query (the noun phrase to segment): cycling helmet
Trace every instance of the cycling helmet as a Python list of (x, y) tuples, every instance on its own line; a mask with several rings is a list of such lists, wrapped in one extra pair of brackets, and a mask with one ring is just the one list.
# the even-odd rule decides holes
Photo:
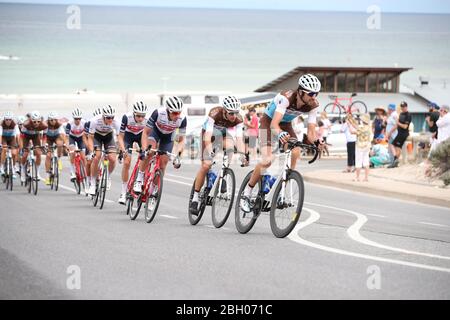
[(225, 97), (222, 103), (222, 105), (224, 109), (230, 112), (239, 112), (241, 107), (241, 103), (239, 99), (238, 99), (234, 96), (229, 96)]
[(102, 114), (102, 108), (98, 107), (100, 108), (95, 109), (93, 113), (94, 118), (95, 117), (101, 114)]
[(39, 111), (34, 111), (30, 113), (30, 117), (32, 121), (35, 121), (42, 120), (42, 117)]
[(165, 102), (167, 110), (170, 112), (181, 112), (183, 108), (183, 102), (179, 97), (173, 96), (168, 98), (167, 98), (166, 102)]
[(140, 102), (136, 102), (133, 106), (133, 112), (139, 114), (146, 114), (148, 110), (147, 104), (146, 106), (142, 101)]
[(306, 75), (302, 75), (299, 79), (299, 88), (308, 92), (316, 92), (316, 93), (320, 92), (321, 88), (321, 84), (318, 78), (315, 76), (311, 74), (304, 74)]
[(14, 116), (14, 114), (12, 112), (9, 111), (5, 112), (5, 113), (3, 117), (4, 120), (13, 120)]
[(72, 113), (73, 118), (82, 118), (82, 111), (78, 108), (77, 108), (73, 110)]
[(58, 114), (55, 112), (50, 112), (48, 115), (48, 120), (54, 120), (52, 119), (57, 120), (58, 118)]
[(102, 111), (102, 115), (105, 117), (114, 117), (115, 115), (115, 110), (112, 106), (108, 105), (108, 106), (103, 107)]
[(19, 116), (18, 119), (18, 124), (21, 125), (26, 121), (26, 117), (24, 116)]

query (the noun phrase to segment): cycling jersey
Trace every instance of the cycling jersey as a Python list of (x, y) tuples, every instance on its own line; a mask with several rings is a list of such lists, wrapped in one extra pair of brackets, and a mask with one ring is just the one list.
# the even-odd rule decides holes
[(211, 133), (215, 130), (220, 130), (218, 131), (224, 132), (225, 131), (229, 133), (233, 136), (243, 136), (243, 119), (241, 115), (237, 114), (234, 121), (232, 122), (224, 117), (224, 111), (223, 107), (216, 107), (211, 109), (206, 120), (201, 128), (205, 131)]
[(132, 134), (137, 135), (141, 134), (145, 127), (148, 119), (144, 118), (140, 123), (136, 121), (133, 113), (128, 113), (124, 115), (123, 116), (120, 131), (122, 133), (128, 133)]
[(165, 107), (160, 108), (155, 110), (152, 114), (147, 123), (147, 127), (154, 129), (156, 128), (160, 132), (164, 135), (168, 135), (174, 133), (176, 129), (180, 129), (178, 133), (183, 134), (186, 132), (187, 121), (186, 117), (183, 113), (177, 120), (173, 121), (169, 119), (169, 115)]
[(25, 135), (32, 136), (37, 135), (41, 133), (48, 128), (46, 123), (42, 121), (41, 122), (37, 127), (33, 125), (32, 121), (30, 120), (26, 120), (22, 127), (22, 133)]
[(276, 112), (283, 114), (283, 119), (279, 122), (284, 123), (292, 122), (296, 118), (304, 113), (308, 113), (308, 123), (316, 123), (317, 109), (319, 105), (311, 106), (305, 105), (298, 109), (297, 106), (297, 94), (292, 90), (286, 90), (279, 93), (267, 107), (265, 110), (265, 114), (272, 120)]
[(57, 121), (56, 125), (50, 125), (47, 121), (47, 126), (48, 126), (46, 130), (44, 130), (44, 133), (47, 137), (52, 138), (56, 138), (60, 136), (62, 134), (64, 134), (64, 130), (62, 125), (63, 124), (58, 121)]
[(19, 129), (17, 125), (14, 121), (11, 121), (10, 125), (8, 126), (7, 126), (5, 121), (2, 121), (0, 124), (0, 136), (5, 137), (15, 137), (19, 135)]
[(105, 124), (104, 120), (102, 115), (98, 115), (90, 120), (89, 129), (89, 133), (92, 134), (97, 134), (103, 136), (105, 136), (116, 131), (116, 134), (118, 134), (120, 130), (120, 126), (119, 122), (115, 119), (113, 119), (111, 124), (109, 125)]
[(67, 123), (65, 129), (65, 133), (70, 137), (75, 137), (77, 138), (82, 137), (85, 130), (85, 120), (83, 119), (80, 120), (80, 124), (78, 125), (76, 125), (74, 120), (73, 119)]

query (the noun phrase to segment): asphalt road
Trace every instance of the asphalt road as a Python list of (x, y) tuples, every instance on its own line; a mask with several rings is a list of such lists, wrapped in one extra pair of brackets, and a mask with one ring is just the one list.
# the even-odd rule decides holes
[[(69, 179), (67, 165), (64, 165), (62, 187), (57, 193), (41, 183), (38, 196), (28, 195), (23, 187), (17, 186), (13, 192), (6, 191), (0, 184), (0, 298), (5, 299), (303, 299), (450, 299), (450, 209), (351, 192), (306, 183), (305, 205), (298, 225), (288, 238), (278, 239), (271, 234), (268, 215), (262, 215), (250, 233), (243, 236), (236, 231), (233, 211), (224, 228), (216, 229), (211, 225), (210, 207), (198, 226), (190, 226), (187, 216), (188, 195), (198, 164), (184, 164), (180, 170), (169, 169), (165, 177), (163, 195), (158, 214), (152, 224), (147, 224), (141, 215), (133, 222), (125, 214), (125, 207), (117, 204), (120, 188), (120, 178), (118, 170), (114, 173), (112, 189), (107, 193), (107, 202), (103, 211), (93, 207), (89, 198), (75, 194)], [(309, 166), (302, 163), (300, 171), (321, 167), (345, 167), (345, 160), (328, 160)], [(238, 184), (250, 169), (234, 166)]]

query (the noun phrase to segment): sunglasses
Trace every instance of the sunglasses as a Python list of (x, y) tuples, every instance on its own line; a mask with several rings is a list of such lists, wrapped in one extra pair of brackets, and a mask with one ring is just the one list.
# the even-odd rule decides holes
[(106, 116), (105, 119), (108, 120), (113, 120), (114, 118), (114, 116), (110, 117), (111, 116)]
[(177, 116), (181, 114), (181, 112), (170, 112), (171, 114)]
[(40, 124), (42, 122), (40, 121), (31, 121), (35, 124)]
[(74, 118), (75, 121), (81, 120), (81, 118)]
[(319, 93), (317, 92), (310, 92), (303, 90), (301, 90), (309, 96), (315, 98), (313, 97), (317, 97)]
[(145, 115), (143, 115), (135, 114), (135, 117), (138, 118), (145, 118)]
[(238, 112), (227, 112), (227, 115), (233, 116), (237, 116)]

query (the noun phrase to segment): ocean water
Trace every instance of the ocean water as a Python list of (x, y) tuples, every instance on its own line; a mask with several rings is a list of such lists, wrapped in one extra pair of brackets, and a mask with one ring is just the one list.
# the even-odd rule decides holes
[(411, 67), (415, 69), (402, 75), (402, 82), (417, 83), (419, 75), (427, 75), (434, 79), (450, 78), (450, 15), (381, 14), (381, 29), (369, 30), (367, 26), (368, 13), (330, 13), (322, 12), (180, 9), (81, 6), (81, 30), (69, 30), (66, 25), (68, 17), (67, 6), (0, 4), (0, 93), (71, 93), (84, 88), (98, 92), (158, 92), (164, 90), (226, 91), (243, 92), (252, 91), (297, 66), (346, 66)]

